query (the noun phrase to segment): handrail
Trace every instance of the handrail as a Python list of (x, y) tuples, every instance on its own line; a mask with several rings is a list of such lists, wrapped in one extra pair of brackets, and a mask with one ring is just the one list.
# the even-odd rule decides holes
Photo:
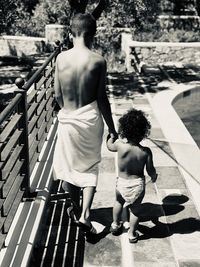
[[(2, 246), (10, 227), (16, 211), (23, 198), (33, 198), (36, 194), (35, 190), (32, 186), (30, 179), (37, 162), (40, 160), (40, 153), (44, 145), (51, 127), (55, 127), (54, 123), (55, 113), (55, 104), (53, 88), (56, 57), (60, 52), (62, 46), (57, 42), (55, 50), (26, 83), (22, 78), (18, 78), (15, 83), (19, 89), (15, 90), (13, 98), (0, 114), (0, 232), (2, 233), (0, 237), (0, 250)], [(38, 183), (40, 176), (34, 177), (34, 183)], [(28, 91), (34, 84), (31, 97)]]
[[(47, 66), (52, 60), (55, 57), (61, 52), (62, 44), (60, 44), (60, 41), (56, 41), (55, 43), (56, 43), (55, 49), (54, 51), (49, 57), (43, 64), (32, 76), (26, 83), (27, 84), (21, 85), (17, 80), (16, 85), (18, 86), (18, 88), (22, 89), (22, 85), (23, 87), (23, 89), (27, 91), (33, 84), (33, 83), (37, 81), (38, 77), (41, 73)], [(16, 80), (20, 79), (19, 78), (17, 79)], [(18, 80), (20, 81), (22, 79)]]
[(19, 94), (17, 94), (5, 108), (1, 113), (0, 116), (0, 124), (2, 124), (9, 116), (15, 108), (15, 107), (20, 101), (21, 95)]
[(33, 75), (27, 82), (23, 87), (23, 89), (27, 91), (32, 85), (33, 83), (37, 81), (38, 77), (41, 73), (51, 61), (59, 52), (59, 50), (55, 50), (50, 56), (43, 64)]

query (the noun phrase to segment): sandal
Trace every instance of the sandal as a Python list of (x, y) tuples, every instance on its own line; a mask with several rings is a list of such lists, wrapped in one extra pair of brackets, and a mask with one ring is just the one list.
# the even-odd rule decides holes
[(113, 223), (111, 224), (110, 231), (113, 235), (118, 235), (122, 233), (123, 224), (121, 221), (119, 224)]
[(84, 232), (88, 233), (97, 234), (97, 232), (95, 228), (94, 228), (92, 224), (88, 225), (86, 225), (86, 224), (79, 221), (78, 220), (77, 226), (79, 226)]
[(135, 231), (134, 235), (129, 235), (129, 243), (137, 243), (139, 236), (140, 235), (136, 232)]

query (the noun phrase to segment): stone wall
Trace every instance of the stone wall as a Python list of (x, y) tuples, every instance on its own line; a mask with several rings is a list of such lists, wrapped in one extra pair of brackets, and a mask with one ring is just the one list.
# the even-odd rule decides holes
[(158, 21), (162, 29), (173, 30), (180, 29), (178, 30), (198, 31), (200, 28), (200, 17), (198, 16), (183, 16), (185, 15), (179, 16), (175, 16), (161, 15), (158, 17)]
[(180, 43), (158, 42), (137, 42), (131, 40), (130, 34), (122, 34), (122, 48), (125, 54), (126, 69), (131, 72), (134, 68), (132, 67), (137, 67), (138, 70), (140, 70), (140, 66), (144, 64), (149, 65), (156, 66), (154, 65), (172, 62), (177, 62), (185, 64), (195, 64), (200, 65), (200, 42), (188, 43)]
[[(145, 46), (140, 46), (139, 42), (138, 44), (134, 43), (131, 47), (135, 50), (136, 56), (142, 61), (148, 64), (160, 64), (168, 62), (173, 62), (173, 61), (187, 64), (190, 63), (196, 64), (200, 64), (200, 43), (194, 43), (189, 46), (188, 43), (162, 43), (158, 42), (151, 45), (152, 43), (147, 44), (147, 42)], [(141, 43), (141, 45), (143, 44), (145, 43)]]
[(162, 14), (177, 15), (197, 15), (196, 4), (196, 0), (162, 0), (161, 2), (160, 0), (160, 4), (161, 12)]
[(16, 36), (10, 36), (8, 35), (0, 36), (0, 56), (15, 56), (20, 57), (32, 55), (36, 54), (40, 54), (45, 52), (52, 51), (53, 48), (54, 50), (54, 44), (56, 40), (60, 40), (62, 43), (64, 39), (66, 34), (66, 27), (61, 25), (55, 25), (57, 24), (53, 25), (46, 25), (45, 30), (45, 37), (43, 38), (38, 37)]
[(37, 54), (45, 51), (46, 47), (46, 39), (44, 38), (31, 37), (21, 36), (1, 36), (0, 39), (0, 56), (18, 56), (18, 57), (31, 55), (33, 54)]

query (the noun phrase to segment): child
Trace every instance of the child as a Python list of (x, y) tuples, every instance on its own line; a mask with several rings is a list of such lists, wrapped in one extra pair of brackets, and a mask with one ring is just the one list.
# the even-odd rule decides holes
[(145, 191), (145, 181), (144, 170), (145, 166), (148, 174), (151, 178), (152, 182), (156, 182), (157, 176), (156, 171), (154, 167), (152, 153), (150, 148), (142, 146), (140, 143), (144, 138), (148, 136), (151, 127), (149, 122), (141, 110), (131, 109), (119, 119), (119, 137), (121, 138), (116, 140), (108, 135), (107, 144), (108, 149), (113, 152), (118, 152), (118, 176), (116, 184), (116, 198), (113, 209), (113, 222), (110, 229), (111, 233), (115, 235), (119, 233), (122, 229), (122, 225), (121, 218), (123, 207), (129, 208), (130, 214), (130, 228), (128, 234), (130, 244), (131, 243), (136, 243), (138, 239), (138, 234), (136, 231), (139, 221), (137, 210), (144, 197)]

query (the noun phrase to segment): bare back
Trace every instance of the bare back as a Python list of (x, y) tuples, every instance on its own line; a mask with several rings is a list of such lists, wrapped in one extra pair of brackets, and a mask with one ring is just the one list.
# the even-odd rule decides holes
[(144, 176), (144, 169), (147, 161), (148, 155), (146, 148), (145, 148), (141, 146), (137, 146), (131, 145), (127, 143), (118, 142), (117, 145), (118, 156), (119, 176), (123, 178), (127, 178), (132, 175), (136, 175), (141, 177)]
[(98, 90), (101, 90), (101, 81), (105, 82), (105, 75), (104, 71), (105, 67), (105, 61), (102, 56), (99, 55), (84, 47), (80, 49), (73, 48), (65, 52), (63, 52), (58, 56), (56, 65), (55, 84), (55, 93), (61, 97), (63, 104), (63, 108), (73, 110), (86, 105), (96, 100), (97, 100)]

